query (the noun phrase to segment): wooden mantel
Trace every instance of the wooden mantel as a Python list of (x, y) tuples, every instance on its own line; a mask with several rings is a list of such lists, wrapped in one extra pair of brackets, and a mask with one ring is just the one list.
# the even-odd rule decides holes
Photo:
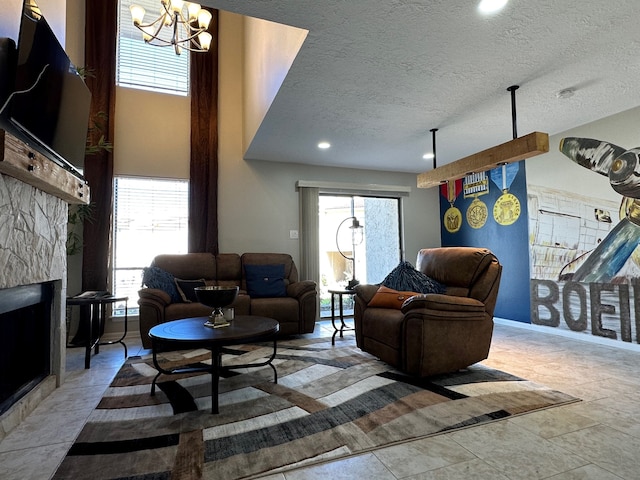
[(72, 204), (88, 204), (90, 200), (89, 188), (85, 181), (31, 148), (23, 142), (7, 132), (0, 129), (0, 173), (8, 175)]
[(417, 188), (431, 188), (447, 181), (460, 179), (472, 173), (477, 173), (489, 170), (501, 165), (526, 159), (549, 151), (549, 137), (548, 133), (534, 132), (529, 134), (469, 156), (418, 175)]

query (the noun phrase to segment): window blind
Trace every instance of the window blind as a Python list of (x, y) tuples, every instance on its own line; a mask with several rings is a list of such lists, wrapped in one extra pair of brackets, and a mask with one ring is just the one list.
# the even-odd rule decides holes
[(115, 295), (128, 296), (132, 305), (136, 305), (137, 293), (141, 285), (143, 268), (149, 265), (156, 255), (166, 253), (187, 253), (188, 245), (188, 182), (184, 180), (175, 180), (123, 177), (115, 177), (114, 182), (114, 231), (112, 262), (113, 268), (113, 283)]
[[(189, 92), (189, 68), (190, 51), (183, 50), (181, 55), (176, 55), (172, 46), (153, 46), (144, 42), (141, 31), (133, 25), (129, 9), (130, 4), (134, 3), (144, 7), (146, 11), (144, 23), (149, 23), (158, 17), (162, 8), (160, 0), (120, 0), (119, 9), (116, 76), (116, 84), (121, 86), (186, 96)], [(160, 36), (169, 41), (171, 34), (171, 28), (163, 27)]]

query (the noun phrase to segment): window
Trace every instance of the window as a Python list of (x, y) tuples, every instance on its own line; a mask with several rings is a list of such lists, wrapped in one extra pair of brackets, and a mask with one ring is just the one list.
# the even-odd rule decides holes
[[(189, 51), (183, 51), (181, 55), (176, 55), (172, 47), (159, 47), (146, 44), (142, 38), (142, 32), (133, 25), (129, 8), (130, 3), (134, 3), (144, 7), (147, 12), (145, 16), (145, 22), (150, 22), (156, 19), (162, 6), (159, 0), (120, 0), (119, 7), (116, 77), (116, 84), (120, 86), (187, 96), (189, 92)], [(170, 39), (170, 29), (164, 28), (166, 39)]]
[[(186, 253), (188, 248), (188, 182), (184, 180), (172, 180), (124, 177), (116, 177), (114, 183), (114, 220), (113, 263), (113, 289), (115, 296), (129, 296), (129, 314), (137, 314), (137, 293), (141, 285), (143, 268), (149, 265), (155, 256), (162, 253)], [(115, 306), (113, 316), (124, 315), (124, 308)]]

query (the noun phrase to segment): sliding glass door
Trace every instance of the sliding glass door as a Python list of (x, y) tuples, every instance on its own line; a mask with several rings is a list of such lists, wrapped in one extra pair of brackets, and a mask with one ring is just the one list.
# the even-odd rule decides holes
[[(379, 283), (399, 263), (401, 256), (400, 198), (396, 198), (365, 196), (320, 194), (319, 199), (320, 298), (321, 302), (321, 316), (330, 316), (330, 302), (329, 289), (343, 288), (355, 283)], [(348, 311), (350, 305), (345, 305)]]

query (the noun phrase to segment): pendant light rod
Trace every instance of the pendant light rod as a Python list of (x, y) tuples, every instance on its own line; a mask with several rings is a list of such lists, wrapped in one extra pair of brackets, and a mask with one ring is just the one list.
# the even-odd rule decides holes
[[(511, 93), (513, 133), (513, 140), (471, 155), (418, 175), (417, 182), (418, 188), (429, 188), (440, 185), (445, 182), (462, 178), (471, 173), (477, 173), (493, 169), (499, 166), (505, 166), (510, 163), (516, 162), (549, 152), (549, 134), (541, 132), (533, 132), (518, 139), (517, 132), (515, 92), (520, 86), (514, 85), (506, 89)], [(432, 130), (434, 145), (434, 168), (435, 166), (435, 129)], [(506, 174), (503, 170), (503, 178), (507, 179)]]
[(515, 92), (519, 87), (518, 85), (514, 85), (507, 88), (507, 90), (511, 92), (511, 101), (512, 117), (512, 121), (513, 139), (517, 139), (517, 127), (516, 104), (516, 97)]
[(433, 163), (433, 169), (435, 169), (437, 165), (436, 158), (436, 133), (438, 130), (437, 128), (433, 128), (430, 130), (432, 133), (432, 143)]

